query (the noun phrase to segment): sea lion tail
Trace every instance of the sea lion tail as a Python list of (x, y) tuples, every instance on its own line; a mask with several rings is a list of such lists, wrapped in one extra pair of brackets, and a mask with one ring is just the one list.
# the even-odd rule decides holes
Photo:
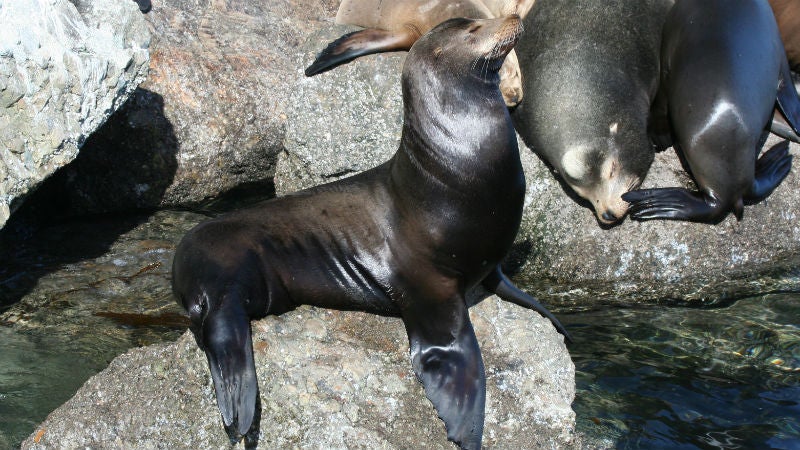
[(486, 277), (482, 282), (483, 286), (489, 291), (495, 294), (504, 300), (535, 311), (550, 320), (558, 332), (564, 336), (566, 342), (571, 343), (573, 342), (571, 335), (556, 317), (545, 307), (534, 298), (521, 290), (512, 283), (502, 271), (498, 265), (495, 270)]
[(366, 29), (346, 34), (331, 43), (317, 55), (315, 60), (305, 71), (305, 75), (310, 77), (332, 69), (338, 66), (349, 62), (361, 56), (384, 52), (406, 50), (420, 37), (412, 29), (405, 29), (397, 31), (390, 31), (373, 28)]
[(777, 104), (780, 111), (795, 134), (795, 139), (776, 133), (780, 136), (798, 143), (797, 135), (800, 135), (800, 98), (794, 84), (786, 58), (784, 56), (781, 66), (781, 71), (778, 89)]

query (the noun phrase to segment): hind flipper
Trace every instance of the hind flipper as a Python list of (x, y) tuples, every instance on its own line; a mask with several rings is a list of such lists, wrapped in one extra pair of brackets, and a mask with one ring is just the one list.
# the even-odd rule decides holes
[(482, 282), (483, 286), (489, 291), (495, 294), (502, 299), (534, 311), (549, 319), (558, 332), (564, 336), (565, 340), (569, 343), (573, 342), (571, 335), (555, 316), (534, 298), (518, 288), (508, 279), (499, 266), (497, 266), (494, 271), (487, 276)]
[(443, 303), (425, 302), (407, 307), (402, 314), (408, 335), (413, 369), (424, 387), (426, 395), (433, 404), (440, 418), (444, 421), (449, 439), (465, 449), (480, 449), (483, 430), (486, 390), (486, 382), (484, 368), (479, 346), (463, 300), (459, 298)]
[(414, 42), (418, 39), (418, 35), (409, 29), (392, 31), (371, 28), (346, 34), (331, 43), (317, 56), (315, 60), (305, 71), (305, 75), (310, 77), (329, 70), (365, 55), (391, 51), (408, 50)]
[(795, 134), (800, 135), (800, 98), (794, 84), (788, 64), (785, 58), (782, 62), (777, 99), (777, 104), (780, 111)]
[(800, 143), (800, 136), (796, 133), (792, 129), (786, 121), (781, 112), (777, 108), (773, 114), (773, 118), (770, 125), (769, 131), (774, 134), (784, 139), (786, 139), (796, 143)]
[(750, 192), (746, 194), (745, 199), (746, 203), (753, 204), (758, 202), (769, 196), (772, 192), (782, 181), (787, 176), (791, 169), (792, 157), (789, 153), (789, 145), (788, 141), (782, 141), (771, 148), (766, 152), (756, 161), (755, 174), (755, 178), (752, 186)]
[[(639, 221), (656, 219), (679, 220), (713, 223), (720, 221), (728, 212), (719, 201), (710, 195), (681, 188), (660, 188), (654, 189), (633, 190), (623, 194), (622, 199), (630, 204), (629, 213), (632, 218)], [(737, 205), (736, 209), (737, 217), (740, 217), (741, 206)]]

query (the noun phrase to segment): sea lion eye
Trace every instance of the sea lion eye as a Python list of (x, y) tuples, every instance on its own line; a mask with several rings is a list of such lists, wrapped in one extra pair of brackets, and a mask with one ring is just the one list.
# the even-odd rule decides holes
[(473, 33), (477, 31), (482, 27), (480, 24), (477, 24), (473, 26), (468, 30), (469, 33)]

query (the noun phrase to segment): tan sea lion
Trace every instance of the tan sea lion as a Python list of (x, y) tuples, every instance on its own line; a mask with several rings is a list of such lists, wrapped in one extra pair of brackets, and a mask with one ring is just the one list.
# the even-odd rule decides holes
[[(305, 71), (306, 76), (312, 76), (334, 68), (364, 55), (383, 52), (408, 50), (419, 37), (443, 21), (456, 17), (473, 18), (486, 18), (505, 17), (515, 14), (523, 18), (533, 6), (534, 0), (402, 0), (392, 1), (370, 0), (344, 0), (340, 5), (336, 18), (336, 24), (361, 26), (366, 29), (344, 35), (328, 45)], [(506, 58), (500, 73), (500, 88), (507, 106), (514, 107), (520, 102), (523, 94), (521, 73), (515, 52), (513, 50)]]

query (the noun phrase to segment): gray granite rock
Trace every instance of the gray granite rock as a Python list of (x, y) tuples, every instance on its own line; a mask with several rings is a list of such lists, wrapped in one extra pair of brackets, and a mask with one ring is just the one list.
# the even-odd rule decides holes
[(155, 3), (145, 18), (152, 33), (150, 76), (125, 107), (88, 141), (80, 157), (47, 186), (46, 201), (67, 207), (69, 215), (182, 205), (193, 205), (242, 186), (271, 193), (277, 155), (283, 149), (288, 105), (298, 100), (294, 91), (294, 83), (302, 77), (303, 62), (298, 58), (298, 49), (310, 33), (332, 19), (339, 2), (309, 0), (247, 1), (178, 0)]
[[(290, 313), (253, 322), (254, 348), (263, 408), (260, 448), (455, 448), (447, 441), (445, 430), (411, 370), (406, 335), (401, 320), (360, 313), (302, 307)], [(182, 448), (227, 449), (231, 447), (222, 427), (205, 358), (188, 332), (175, 343), (135, 349), (115, 359), (106, 370), (89, 380), (71, 400), (52, 413), (24, 443), (22, 449), (69, 448)], [(500, 449), (574, 448), (580, 438), (574, 435), (574, 414), (570, 406), (575, 393), (574, 368), (561, 338), (549, 322), (533, 312), (490, 298), (469, 311), (483, 352), (488, 380), (484, 445)]]
[(25, 195), (51, 174), (74, 159), (87, 137), (105, 122), (147, 75), (150, 35), (136, 3), (113, 0), (83, 1), (51, 0), (14, 0), (0, 5), (0, 140), (0, 227), (20, 204)]

